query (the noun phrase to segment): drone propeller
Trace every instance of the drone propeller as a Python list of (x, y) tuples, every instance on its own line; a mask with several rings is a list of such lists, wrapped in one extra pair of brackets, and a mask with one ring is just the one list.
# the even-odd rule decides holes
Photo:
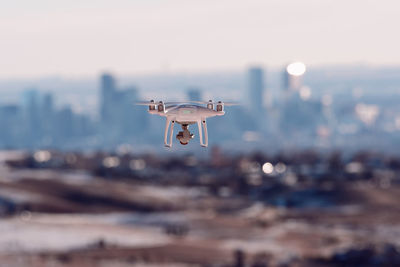
[(221, 103), (225, 106), (238, 106), (241, 104), (234, 102), (223, 102)]
[[(145, 105), (143, 106), (150, 105), (156, 105), (160, 104), (161, 100), (160, 102), (150, 101), (139, 101), (141, 102), (136, 102), (135, 105)], [(165, 105), (184, 104), (187, 103), (195, 103), (192, 101), (178, 101), (180, 102), (176, 101), (178, 102), (161, 102)]]
[(193, 101), (178, 101), (174, 102), (167, 102), (163, 103), (166, 105), (173, 105), (188, 104), (193, 103)]
[[(170, 105), (189, 104), (191, 103), (196, 104), (203, 104), (201, 105), (214, 104), (212, 105), (222, 104), (225, 106), (234, 106), (239, 105), (239, 103), (233, 102), (224, 102), (220, 101), (216, 102), (210, 101), (178, 101), (176, 102), (163, 102), (164, 105)], [(145, 106), (152, 105), (157, 105), (161, 102), (149, 101), (139, 101), (141, 102), (136, 102), (135, 105), (141, 105)]]
[(144, 106), (151, 105), (155, 105), (159, 103), (148, 101), (139, 101), (141, 102), (136, 102), (135, 105), (140, 105)]
[(233, 102), (224, 102), (220, 101), (216, 102), (210, 101), (191, 101), (194, 103), (207, 105), (208, 104), (214, 104), (212, 105), (219, 104), (223, 104), (225, 106), (233, 106), (240, 105), (239, 103)]

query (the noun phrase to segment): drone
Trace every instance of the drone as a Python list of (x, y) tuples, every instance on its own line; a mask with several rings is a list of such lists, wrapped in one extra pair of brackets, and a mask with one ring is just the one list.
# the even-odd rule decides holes
[[(236, 105), (235, 103), (221, 102), (222, 101), (214, 102), (210, 99), (208, 102), (200, 101), (178, 102), (167, 102), (159, 101), (158, 103), (153, 100), (149, 101), (136, 103), (138, 105), (148, 105), (148, 113), (166, 117), (166, 124), (164, 134), (164, 146), (171, 148), (172, 146), (173, 129), (176, 122), (181, 125), (182, 129), (176, 136), (177, 140), (183, 145), (187, 145), (195, 136), (188, 129), (189, 125), (197, 124), (199, 134), (200, 144), (203, 148), (208, 146), (208, 136), (206, 119), (212, 117), (225, 115), (224, 106)], [(204, 132), (204, 141), (203, 138), (203, 130)]]

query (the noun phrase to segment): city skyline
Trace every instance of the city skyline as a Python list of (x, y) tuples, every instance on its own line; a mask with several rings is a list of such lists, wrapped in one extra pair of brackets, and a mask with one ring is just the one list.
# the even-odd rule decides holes
[[(218, 73), (213, 76), (178, 76), (144, 80), (136, 79), (122, 79), (115, 73), (103, 73), (97, 77), (97, 81), (88, 88), (89, 84), (85, 83), (71, 91), (68, 84), (64, 84), (66, 90), (48, 90), (42, 86), (26, 87), (18, 102), (13, 103), (5, 101), (0, 105), (0, 121), (4, 127), (0, 137), (0, 147), (10, 149), (88, 149), (113, 150), (123, 145), (134, 146), (136, 150), (156, 149), (162, 140), (160, 129), (164, 128), (164, 122), (147, 116), (145, 108), (133, 105), (137, 100), (152, 99), (159, 101), (208, 99), (228, 101), (237, 99), (242, 105), (230, 107), (222, 120), (209, 120), (210, 145), (217, 145), (227, 149), (249, 150), (266, 149), (270, 151), (278, 151), (290, 148), (341, 149), (346, 152), (355, 151), (367, 145), (372, 149), (392, 151), (394, 143), (398, 142), (398, 133), (400, 129), (399, 97), (398, 88), (400, 80), (395, 69), (340, 69), (336, 72), (323, 70), (309, 70), (301, 63), (297, 62), (284, 67), (278, 72), (271, 72), (259, 66), (254, 66), (240, 72), (224, 76)], [(95, 99), (96, 104), (89, 109), (85, 106)], [(60, 86), (56, 80), (51, 80), (49, 85)], [(192, 151), (195, 146), (190, 146), (189, 150), (174, 149), (174, 151)], [(251, 103), (246, 102), (249, 97), (253, 99)], [(149, 87), (157, 91), (148, 92)], [(347, 76), (350, 70), (351, 79)]]
[(24, 1), (4, 3), (0, 12), (0, 33), (2, 37), (0, 48), (0, 78), (35, 77), (60, 74), (65, 76), (94, 75), (107, 69), (124, 75), (130, 73), (193, 72), (232, 69), (241, 69), (251, 64), (277, 67), (295, 60), (303, 61), (309, 65), (362, 63), (380, 65), (400, 65), (400, 57), (397, 51), (400, 44), (400, 38), (396, 38), (394, 26), (400, 24), (400, 18), (396, 15), (399, 5), (396, 1), (364, 1), (358, 0), (349, 2), (304, 0), (300, 2), (284, 1), (203, 1), (199, 2), (174, 0), (166, 2), (156, 0), (143, 2), (135, 1), (85, 1), (81, 2), (59, 1), (55, 3), (41, 0), (34, 3)]

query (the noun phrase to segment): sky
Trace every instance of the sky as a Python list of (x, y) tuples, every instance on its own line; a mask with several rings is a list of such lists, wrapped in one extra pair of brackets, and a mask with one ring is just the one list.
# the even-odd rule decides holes
[(395, 0), (217, 0), (115, 0), (111, 1), (97, 0), (34, 0), (0, 0), (0, 78), (39, 77), (49, 75), (79, 76), (94, 75), (106, 70), (121, 74), (134, 74), (184, 72), (196, 72), (239, 69), (256, 64), (271, 67), (278, 67), (295, 60), (303, 61), (308, 65), (345, 64), (400, 65), (400, 37), (398, 33), (400, 3)]

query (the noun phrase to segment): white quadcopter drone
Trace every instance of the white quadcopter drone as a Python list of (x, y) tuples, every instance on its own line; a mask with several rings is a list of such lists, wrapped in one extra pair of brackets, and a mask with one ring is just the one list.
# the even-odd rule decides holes
[[(172, 147), (173, 128), (175, 123), (181, 124), (183, 131), (180, 131), (176, 136), (182, 145), (187, 145), (191, 139), (193, 139), (194, 135), (190, 133), (188, 129), (189, 125), (197, 123), (199, 134), (200, 144), (203, 148), (208, 146), (208, 136), (206, 120), (208, 118), (216, 116), (220, 116), (225, 115), (224, 106), (237, 105), (233, 103), (226, 103), (219, 101), (215, 104), (211, 99), (207, 102), (198, 101), (180, 102), (166, 102), (160, 101), (157, 103), (153, 100), (146, 102), (139, 102), (138, 105), (149, 105), (149, 114), (154, 114), (166, 117), (166, 123), (164, 135), (164, 143), (166, 147)], [(204, 129), (204, 141), (203, 138), (203, 127)], [(168, 140), (168, 129), (169, 131), (169, 143)], [(214, 109), (214, 105), (216, 105), (216, 109)]]

